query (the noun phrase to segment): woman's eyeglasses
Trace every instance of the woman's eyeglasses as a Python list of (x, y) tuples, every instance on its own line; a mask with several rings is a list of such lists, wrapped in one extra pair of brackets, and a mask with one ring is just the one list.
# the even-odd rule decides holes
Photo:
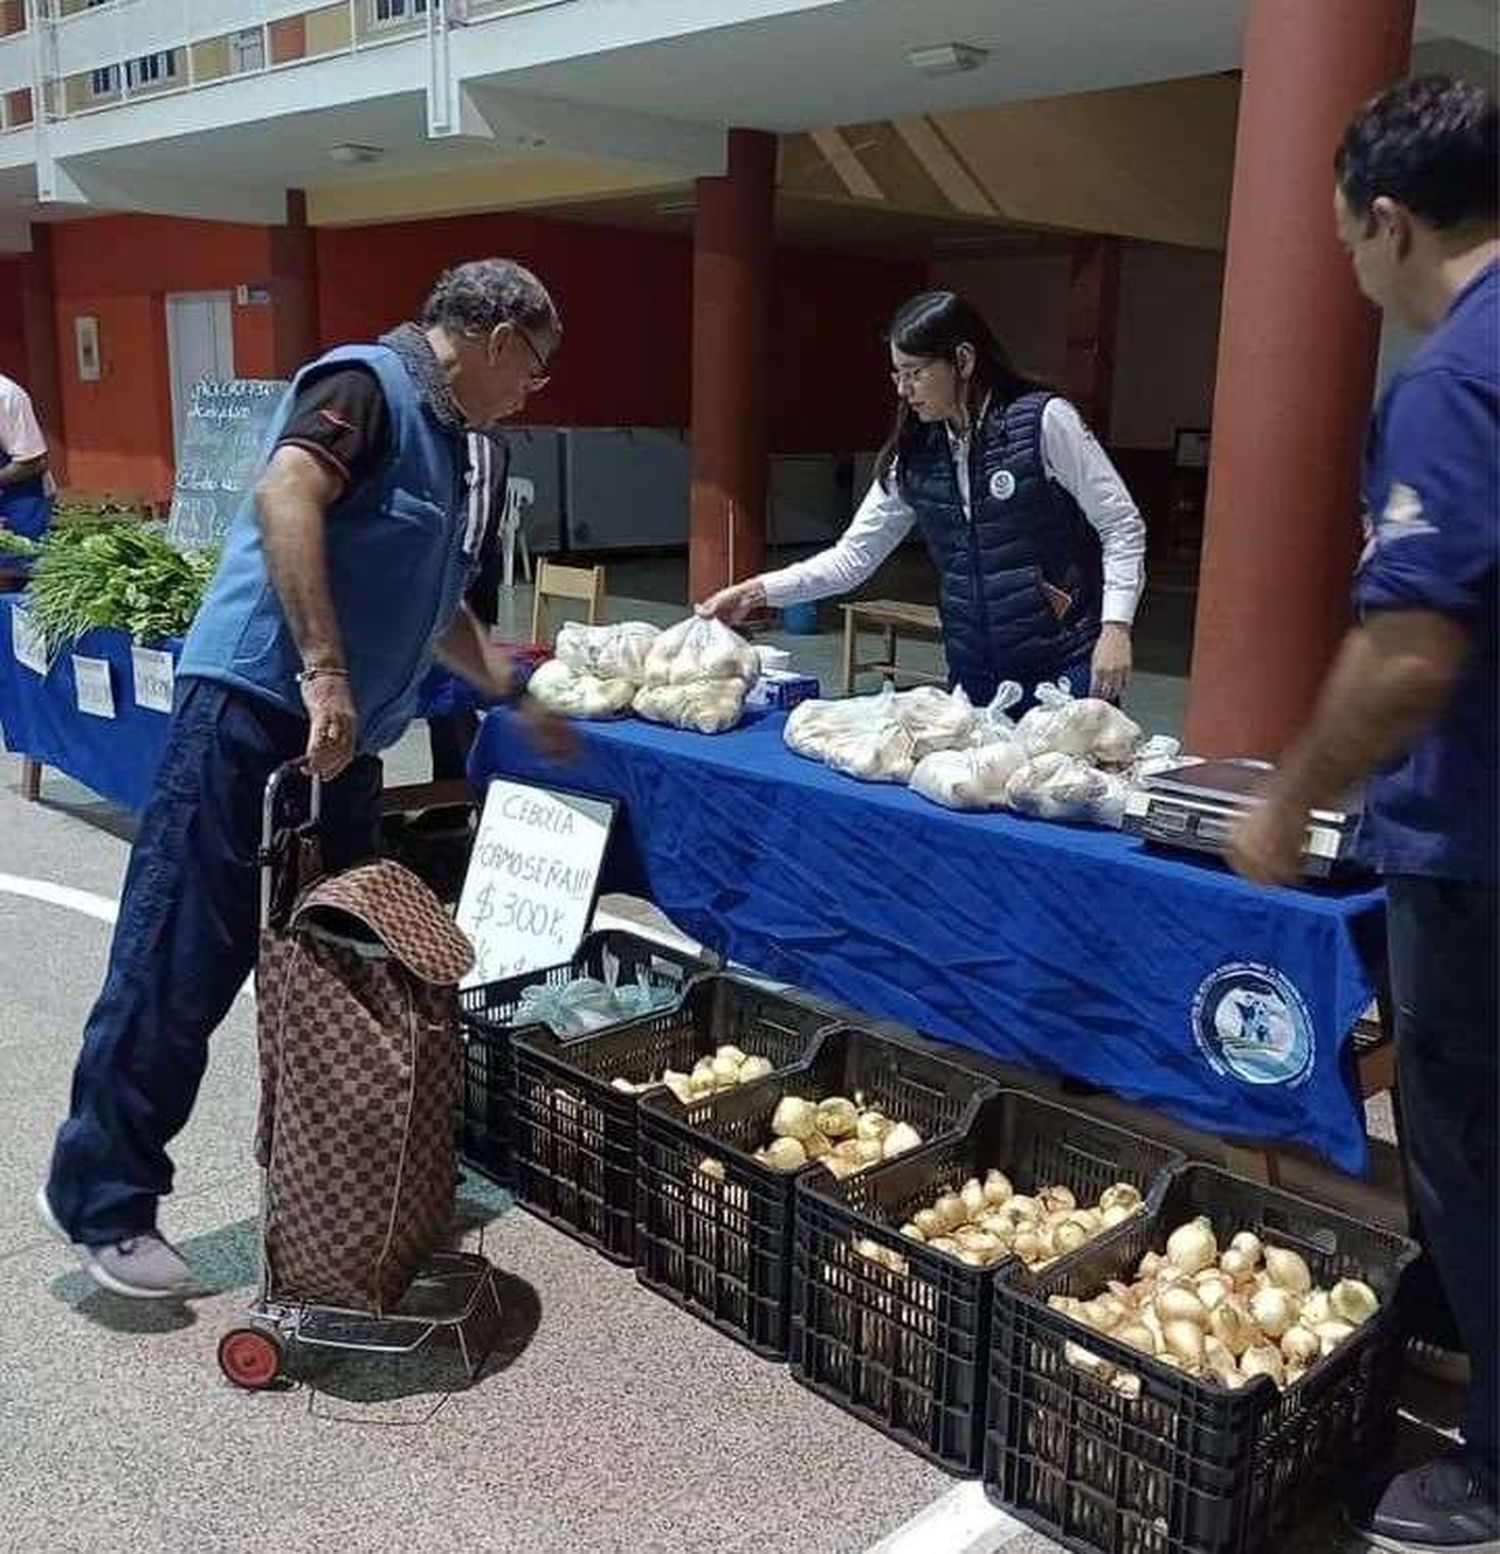
[(892, 369), (890, 375), (893, 385), (899, 389), (913, 386), (930, 370), (938, 364), (938, 359), (933, 358), (915, 365)]

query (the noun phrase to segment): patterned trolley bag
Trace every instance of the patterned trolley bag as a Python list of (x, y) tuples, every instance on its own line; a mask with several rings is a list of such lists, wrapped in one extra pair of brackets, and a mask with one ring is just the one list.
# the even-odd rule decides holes
[(472, 964), (472, 949), (429, 888), (405, 867), (383, 859), (319, 881), (298, 898), (282, 922), (263, 926), (257, 980), (262, 1093), (256, 1151), (265, 1173), (264, 1247), (267, 1295), (274, 1300), (339, 1307), (381, 1316), (395, 1309), (426, 1259), (442, 1245), (452, 1225), (457, 1177), (455, 1121), (461, 1088), (456, 985)]

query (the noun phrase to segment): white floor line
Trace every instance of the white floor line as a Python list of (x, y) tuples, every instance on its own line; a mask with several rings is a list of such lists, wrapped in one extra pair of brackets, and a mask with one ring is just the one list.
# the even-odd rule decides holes
[(1025, 1530), (1023, 1524), (988, 1501), (979, 1481), (966, 1481), (953, 1487), (872, 1548), (866, 1554), (993, 1554)]
[[(115, 924), (118, 914), (118, 902), (102, 895), (37, 879), (0, 873), (0, 894), (9, 894), (65, 908), (111, 925)], [(253, 976), (242, 985), (237, 997), (254, 1000)]]
[(42, 880), (0, 873), (0, 892), (28, 898), (63, 907), (112, 925), (117, 919), (118, 903), (108, 897)]

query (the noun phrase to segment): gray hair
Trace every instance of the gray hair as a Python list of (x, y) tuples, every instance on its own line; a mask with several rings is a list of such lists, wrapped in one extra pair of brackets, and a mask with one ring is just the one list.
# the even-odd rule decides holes
[(499, 324), (512, 323), (530, 331), (561, 333), (557, 311), (543, 283), (529, 270), (509, 259), (484, 259), (464, 263), (440, 275), (424, 307), (421, 322), (426, 327), (439, 326), (461, 335), (486, 335)]

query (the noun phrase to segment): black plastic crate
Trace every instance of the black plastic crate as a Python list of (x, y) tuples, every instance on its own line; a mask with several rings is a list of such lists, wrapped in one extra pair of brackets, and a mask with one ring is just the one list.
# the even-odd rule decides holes
[[(795, 1188), (800, 1177), (829, 1174), (814, 1162), (797, 1173), (780, 1173), (754, 1159), (755, 1151), (769, 1140), (772, 1115), (785, 1094), (815, 1100), (857, 1093), (896, 1121), (909, 1122), (927, 1141), (962, 1129), (979, 1101), (994, 1088), (972, 1071), (886, 1036), (845, 1025), (826, 1031), (804, 1061), (787, 1072), (684, 1108), (670, 1095), (649, 1098), (642, 1108), (637, 1211), (636, 1266), (640, 1281), (767, 1358), (787, 1357)], [(712, 1175), (699, 1169), (706, 1158), (719, 1162)]]
[[(952, 1473), (977, 1474), (983, 1458), (993, 1273), (1004, 1266), (1023, 1279), (1035, 1278), (1017, 1258), (987, 1267), (972, 1266), (901, 1236), (900, 1227), (939, 1196), (998, 1167), (1021, 1194), (1052, 1184), (1066, 1185), (1085, 1206), (1116, 1180), (1137, 1185), (1149, 1208), (1159, 1202), (1183, 1156), (1163, 1145), (1057, 1103), (1004, 1089), (984, 1100), (963, 1136), (936, 1142), (841, 1182), (810, 1172), (799, 1184), (792, 1294), (791, 1369), (798, 1380)], [(893, 1251), (905, 1260), (905, 1272), (894, 1271), (855, 1249), (861, 1239)]]
[(502, 1185), (510, 1181), (512, 1088), (511, 1037), (519, 1027), (514, 1022), (522, 997), (529, 988), (540, 985), (560, 986), (585, 975), (615, 985), (628, 985), (644, 976), (657, 983), (674, 984), (685, 991), (692, 978), (715, 968), (718, 959), (709, 951), (698, 953), (677, 949), (620, 930), (601, 930), (586, 935), (570, 962), (461, 991), (459, 998), (465, 1061), (465, 1078), (459, 1152), (464, 1163)]
[[(1413, 1242), (1298, 1197), (1196, 1164), (1175, 1175), (1157, 1212), (1123, 1227), (1023, 1286), (1000, 1275), (995, 1282), (990, 1399), (984, 1479), (989, 1497), (1073, 1550), (1113, 1554), (1270, 1554), (1286, 1546), (1311, 1496), (1341, 1473), (1379, 1459), (1394, 1421), (1400, 1344), (1395, 1308), (1400, 1280), (1418, 1253)], [(1350, 1276), (1369, 1283), (1381, 1298), (1381, 1310), (1285, 1392), (1259, 1377), (1235, 1392), (1189, 1376), (1084, 1327), (1045, 1305), (1050, 1294), (1092, 1297), (1113, 1277), (1128, 1281), (1146, 1250), (1162, 1251), (1171, 1229), (1198, 1214), (1208, 1215), (1222, 1244), (1244, 1229), (1303, 1256), (1319, 1286)], [(1070, 1342), (1140, 1380), (1140, 1397), (1125, 1397), (1066, 1360)]]
[(831, 1024), (830, 1015), (751, 979), (716, 973), (693, 981), (679, 1007), (602, 1033), (563, 1041), (534, 1026), (514, 1038), (513, 1178), (515, 1195), (527, 1208), (618, 1262), (629, 1264), (634, 1257), (638, 1111), (643, 1098), (612, 1088), (616, 1076), (643, 1082), (669, 1068), (689, 1072), (699, 1058), (731, 1043), (782, 1068), (801, 1058), (815, 1034)]

